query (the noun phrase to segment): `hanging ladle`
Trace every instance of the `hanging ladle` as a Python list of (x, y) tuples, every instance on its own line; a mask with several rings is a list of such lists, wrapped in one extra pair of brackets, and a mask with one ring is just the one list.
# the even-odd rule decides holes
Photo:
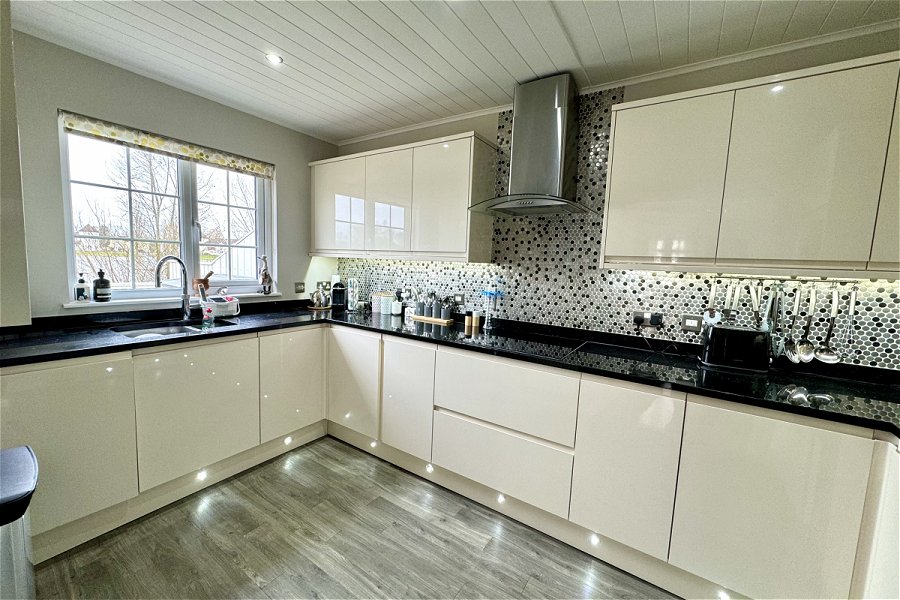
[(815, 347), (813, 343), (809, 338), (810, 331), (816, 306), (816, 288), (811, 286), (809, 297), (808, 313), (806, 319), (806, 323), (803, 335), (796, 346), (797, 353), (801, 362), (807, 363), (812, 361), (815, 357)]
[(802, 289), (798, 287), (794, 291), (794, 302), (790, 327), (788, 331), (788, 337), (784, 345), (784, 354), (793, 364), (798, 364), (800, 360), (797, 350), (795, 341), (793, 337), (795, 326), (798, 318)]
[(814, 351), (815, 358), (820, 361), (827, 364), (834, 364), (840, 362), (841, 358), (838, 352), (831, 348), (830, 343), (838, 310), (839, 292), (835, 287), (832, 291), (832, 303), (828, 329), (823, 344)]

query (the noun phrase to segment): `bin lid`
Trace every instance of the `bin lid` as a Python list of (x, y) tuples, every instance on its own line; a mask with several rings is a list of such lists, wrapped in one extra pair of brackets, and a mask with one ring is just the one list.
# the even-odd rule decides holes
[(25, 513), (30, 503), (31, 498), (36, 488), (38, 477), (38, 463), (33, 451), (28, 445), (0, 450), (0, 526), (6, 525), (22, 517)]

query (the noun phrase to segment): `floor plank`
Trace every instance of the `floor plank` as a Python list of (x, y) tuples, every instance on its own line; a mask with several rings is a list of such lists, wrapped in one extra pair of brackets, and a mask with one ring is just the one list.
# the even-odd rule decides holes
[(37, 566), (35, 575), (38, 598), (579, 598), (673, 598), (668, 593), (519, 523), (329, 437), (323, 438), (186, 498)]

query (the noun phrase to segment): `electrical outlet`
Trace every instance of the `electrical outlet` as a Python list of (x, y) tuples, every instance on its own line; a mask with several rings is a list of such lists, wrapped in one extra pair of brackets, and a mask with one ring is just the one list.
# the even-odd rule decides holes
[(331, 289), (331, 282), (329, 281), (320, 281), (318, 282), (317, 283), (317, 288), (322, 287), (324, 291), (330, 291)]
[(305, 282), (295, 282), (294, 287), (295, 293), (304, 293), (305, 291)]
[(696, 315), (681, 315), (681, 327), (683, 331), (700, 333), (702, 329), (702, 316)]
[(662, 313), (638, 311), (633, 311), (633, 323), (639, 327), (650, 327), (661, 328), (663, 324), (663, 317)]
[(458, 305), (463, 306), (465, 303), (465, 295), (461, 293), (457, 293), (453, 295), (453, 302)]

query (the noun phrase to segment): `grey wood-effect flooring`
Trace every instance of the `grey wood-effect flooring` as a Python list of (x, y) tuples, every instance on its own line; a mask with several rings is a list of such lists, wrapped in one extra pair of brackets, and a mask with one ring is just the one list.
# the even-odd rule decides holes
[(332, 438), (323, 438), (197, 493), (42, 564), (36, 568), (37, 598), (611, 598), (672, 598), (670, 594), (519, 523)]

